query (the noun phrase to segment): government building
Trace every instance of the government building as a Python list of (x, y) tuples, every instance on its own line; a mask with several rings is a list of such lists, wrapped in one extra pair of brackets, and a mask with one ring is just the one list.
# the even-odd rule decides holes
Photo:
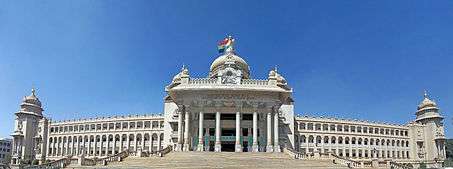
[(436, 103), (425, 94), (418, 106), (414, 105), (415, 119), (408, 119), (406, 124), (399, 125), (358, 120), (305, 116), (294, 111), (295, 102), (292, 95), (292, 88), (276, 68), (270, 70), (266, 79), (251, 79), (251, 73), (248, 63), (233, 50), (234, 39), (227, 37), (221, 45), (222, 52), (212, 63), (207, 77), (192, 77), (187, 67), (183, 67), (165, 88), (166, 96), (163, 100), (164, 112), (160, 114), (118, 116), (58, 121), (52, 121), (43, 114), (44, 109), (34, 89), (29, 96), (24, 97), (19, 110), (15, 113), (15, 125), (11, 135), (13, 139), (11, 164), (16, 165), (33, 161), (42, 161), (57, 160), (68, 156), (75, 157), (98, 158), (116, 154), (127, 150), (139, 154), (156, 152), (171, 146), (173, 151), (201, 151), (224, 152), (262, 152), (283, 153), (287, 151), (296, 152), (307, 158), (314, 158), (319, 154), (330, 153), (341, 158), (355, 161), (388, 160), (402, 164), (410, 164), (415, 167), (422, 163), (432, 167), (441, 166), (445, 158), (445, 140), (443, 118)]

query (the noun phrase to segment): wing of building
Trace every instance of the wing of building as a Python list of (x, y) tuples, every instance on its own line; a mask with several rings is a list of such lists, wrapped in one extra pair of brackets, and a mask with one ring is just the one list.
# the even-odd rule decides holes
[(15, 127), (13, 133), (12, 164), (29, 163), (34, 160), (55, 160), (68, 156), (103, 157), (127, 150), (138, 152), (154, 152), (173, 145), (175, 151), (210, 151), (219, 152), (223, 151), (246, 152), (279, 152), (288, 149), (307, 154), (330, 152), (345, 158), (364, 161), (373, 159), (391, 160), (403, 163), (418, 164), (422, 162), (432, 166), (439, 166), (445, 158), (445, 141), (443, 119), (435, 102), (426, 95), (415, 111), (416, 118), (403, 125), (397, 125), (364, 121), (317, 117), (297, 116), (294, 110), (295, 103), (292, 97), (292, 89), (282, 75), (275, 69), (270, 70), (267, 79), (252, 79), (249, 65), (230, 47), (212, 62), (208, 76), (204, 78), (191, 77), (188, 69), (184, 66), (165, 89), (167, 95), (164, 99), (164, 113), (155, 115), (125, 116), (72, 120), (54, 122), (44, 117), (41, 103), (33, 90), (31, 95), (24, 98), (19, 111), (15, 113)]

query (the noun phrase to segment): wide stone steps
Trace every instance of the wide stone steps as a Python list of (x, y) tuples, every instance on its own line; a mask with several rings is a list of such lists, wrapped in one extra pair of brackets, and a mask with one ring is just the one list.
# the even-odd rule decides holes
[[(217, 153), (211, 152), (172, 152), (161, 158), (159, 157), (145, 157), (141, 158), (135, 157), (128, 157), (122, 162), (116, 163), (112, 163), (105, 167), (105, 168), (126, 169), (158, 168), (176, 168), (180, 169), (197, 168), (240, 168), (248, 169), (255, 168), (296, 168), (319, 169), (347, 168), (347, 167), (334, 164), (329, 160), (299, 160), (290, 158), (287, 154), (281, 153), (252, 153), (246, 152), (242, 153), (226, 152)], [(104, 168), (98, 166), (95, 168)]]

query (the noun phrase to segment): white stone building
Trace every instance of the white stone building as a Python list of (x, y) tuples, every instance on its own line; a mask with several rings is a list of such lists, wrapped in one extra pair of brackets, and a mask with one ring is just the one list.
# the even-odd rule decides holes
[(6, 164), (10, 162), (9, 160), (11, 159), (11, 148), (12, 140), (8, 138), (0, 138), (0, 164)]
[(248, 64), (231, 48), (215, 59), (212, 64), (207, 78), (192, 78), (187, 68), (183, 67), (166, 88), (167, 95), (164, 99), (164, 113), (159, 115), (127, 116), (52, 122), (43, 116), (41, 103), (33, 90), (30, 96), (25, 97), (16, 115), (13, 146), (12, 164), (17, 164), (36, 159), (41, 160), (54, 160), (67, 156), (101, 157), (118, 153), (125, 150), (145, 152), (155, 152), (172, 145), (175, 151), (201, 151), (270, 152), (280, 153), (284, 149), (292, 149), (306, 154), (332, 152), (343, 157), (361, 161), (374, 159), (391, 160), (403, 163), (417, 164), (422, 162), (432, 166), (438, 166), (445, 158), (445, 139), (442, 118), (436, 104), (426, 95), (415, 112), (416, 118), (403, 125), (397, 125), (364, 121), (317, 117), (298, 116), (294, 111), (295, 102), (292, 97), (292, 89), (276, 68), (270, 71), (266, 80), (251, 79), (251, 74)]

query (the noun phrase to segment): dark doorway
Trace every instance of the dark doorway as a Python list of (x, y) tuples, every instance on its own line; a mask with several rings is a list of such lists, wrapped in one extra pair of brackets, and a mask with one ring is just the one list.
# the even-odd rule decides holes
[(230, 141), (223, 141), (221, 147), (221, 151), (224, 152), (234, 152), (235, 150), (235, 143)]
[(229, 129), (223, 128), (225, 129), (222, 129), (221, 135), (224, 136), (235, 136), (235, 129)]
[(248, 152), (249, 151), (248, 148), (248, 142), (246, 141), (243, 142), (243, 148), (242, 146), (243, 152)]

